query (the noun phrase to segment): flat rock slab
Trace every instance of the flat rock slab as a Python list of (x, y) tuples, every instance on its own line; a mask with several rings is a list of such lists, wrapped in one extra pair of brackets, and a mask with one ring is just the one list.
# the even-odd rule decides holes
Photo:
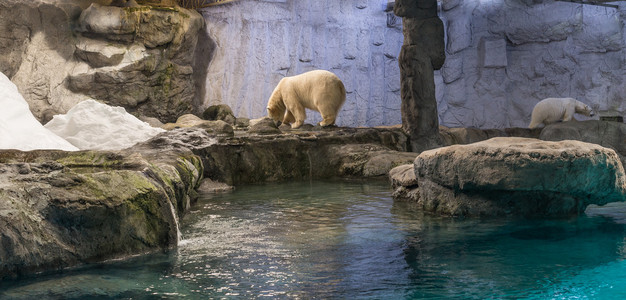
[(414, 166), (420, 192), (419, 201), (425, 210), (447, 215), (476, 216), (510, 215), (539, 216), (562, 216), (581, 214), (589, 204), (602, 205), (606, 203), (625, 200), (626, 190), (626, 174), (615, 151), (598, 145), (569, 140), (554, 142), (526, 138), (499, 137), (468, 145), (456, 145), (423, 152), (415, 159)]

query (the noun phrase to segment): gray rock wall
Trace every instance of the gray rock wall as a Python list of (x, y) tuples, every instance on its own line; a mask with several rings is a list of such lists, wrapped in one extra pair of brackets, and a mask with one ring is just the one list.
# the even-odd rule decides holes
[[(452, 127), (477, 127), (484, 128), (527, 127), (534, 104), (546, 97), (574, 97), (600, 110), (611, 109), (626, 112), (626, 73), (625, 26), (626, 5), (618, 3), (619, 9), (544, 0), (498, 0), (490, 1), (468, 0), (442, 0), (438, 13), (443, 20), (446, 32), (446, 62), (442, 70), (435, 72), (440, 124)], [(217, 44), (209, 68), (203, 107), (220, 103), (230, 104), (237, 116), (256, 118), (264, 115), (267, 99), (280, 78), (319, 68), (334, 71), (346, 84), (348, 96), (337, 124), (344, 126), (364, 126), (401, 124), (399, 70), (397, 60), (402, 42), (401, 21), (383, 10), (387, 1), (357, 0), (352, 1), (267, 0), (263, 1), (240, 1), (206, 9), (202, 12), (207, 22), (207, 32)], [(319, 122), (319, 114), (309, 113), (308, 123)]]
[[(302, 0), (262, 0), (258, 1), (238, 1), (228, 4), (207, 8), (202, 11), (206, 21), (208, 33), (217, 45), (208, 68), (204, 107), (221, 103), (230, 104), (236, 116), (256, 118), (266, 115), (266, 105), (271, 92), (282, 77), (295, 75), (314, 69), (324, 69), (332, 71), (342, 79), (347, 91), (347, 98), (337, 121), (338, 126), (400, 124), (400, 74), (397, 59), (402, 42), (401, 21), (390, 12), (385, 12), (386, 1), (374, 0), (332, 1)], [(307, 113), (307, 123), (315, 123), (320, 121), (319, 113)]]
[[(472, 126), (483, 128), (524, 127), (529, 124), (532, 109), (537, 102), (548, 97), (574, 97), (599, 110), (615, 109), (624, 113), (626, 109), (626, 72), (625, 29), (623, 21), (626, 10), (626, 5), (621, 4), (619, 9), (544, 0), (537, 1), (517, 0), (484, 1), (472, 0), (443, 0), (440, 13), (445, 24), (447, 36), (446, 63), (436, 78), (438, 89), (438, 106), (441, 123), (451, 127)], [(587, 119), (579, 114), (578, 119)]]

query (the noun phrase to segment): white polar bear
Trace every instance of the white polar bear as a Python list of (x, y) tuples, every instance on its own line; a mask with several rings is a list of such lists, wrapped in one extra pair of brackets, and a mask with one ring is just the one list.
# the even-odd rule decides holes
[(269, 98), (267, 108), (269, 116), (275, 121), (290, 124), (293, 129), (298, 128), (303, 124), (306, 117), (305, 108), (320, 112), (323, 119), (319, 124), (321, 126), (329, 126), (334, 124), (339, 111), (344, 103), (346, 98), (346, 91), (343, 83), (336, 75), (328, 71), (322, 70), (314, 70), (302, 74), (281, 79)]
[(544, 124), (544, 126), (560, 121), (566, 122), (572, 120), (575, 113), (582, 114), (588, 116), (593, 116), (594, 114), (593, 110), (587, 105), (573, 98), (547, 98), (542, 100), (536, 104), (532, 112), (529, 128), (537, 128), (540, 124)]

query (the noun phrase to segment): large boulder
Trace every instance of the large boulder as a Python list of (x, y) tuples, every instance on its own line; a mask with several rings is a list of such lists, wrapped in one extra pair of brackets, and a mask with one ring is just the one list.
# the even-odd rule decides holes
[[(282, 132), (274, 127), (279, 132), (262, 134), (251, 132), (237, 134), (233, 137), (219, 137), (219, 142), (193, 152), (203, 158), (205, 169), (205, 177), (232, 185), (289, 180), (296, 180), (341, 177), (385, 177), (392, 168), (413, 161), (416, 153), (407, 152), (407, 136), (399, 129), (365, 129), (341, 128)], [(161, 143), (149, 143), (150, 147), (159, 148)]]
[(0, 229), (0, 280), (27, 274), (60, 269), (85, 263), (123, 257), (157, 249), (176, 246), (179, 238), (177, 219), (188, 209), (202, 173), (201, 160), (188, 152), (160, 153), (160, 157), (135, 151), (121, 152), (106, 152), (84, 151), (78, 152), (44, 151), (23, 152), (17, 151), (1, 151), (0, 156)]
[(498, 215), (548, 216), (563, 216), (580, 214), (588, 204), (602, 205), (610, 202), (626, 200), (626, 175), (615, 151), (598, 145), (575, 141), (551, 142), (525, 138), (494, 138), (489, 140), (468, 145), (457, 145), (423, 152), (416, 159), (414, 163), (420, 194), (418, 202), (425, 210), (447, 215), (491, 216)]
[(233, 127), (229, 124), (224, 121), (220, 120), (211, 121), (202, 119), (192, 114), (186, 114), (181, 116), (177, 119), (176, 123), (168, 123), (162, 126), (165, 130), (170, 130), (178, 128), (197, 127), (205, 130), (210, 133), (222, 136), (232, 136), (234, 133)]

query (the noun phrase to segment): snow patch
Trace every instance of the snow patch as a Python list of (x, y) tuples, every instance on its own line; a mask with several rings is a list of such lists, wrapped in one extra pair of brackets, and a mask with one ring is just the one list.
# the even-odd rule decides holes
[(131, 115), (122, 107), (115, 107), (106, 105), (92, 99), (88, 99), (79, 103), (72, 108), (64, 115), (55, 115), (52, 120), (44, 126), (59, 136), (64, 138), (72, 144), (82, 150), (121, 150), (132, 146), (137, 143), (145, 141), (164, 131), (163, 129), (155, 128)]
[(28, 151), (40, 149), (55, 149), (69, 151), (77, 151), (79, 149), (44, 127), (32, 114), (27, 103), (14, 84), (0, 71), (0, 149), (14, 149), (24, 151)]

